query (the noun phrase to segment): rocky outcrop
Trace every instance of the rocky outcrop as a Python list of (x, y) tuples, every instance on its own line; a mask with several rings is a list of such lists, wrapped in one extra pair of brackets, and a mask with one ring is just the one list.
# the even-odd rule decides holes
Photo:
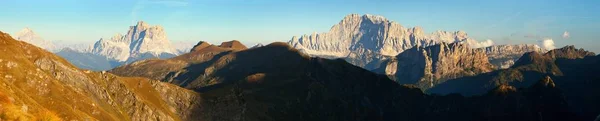
[(528, 52), (541, 52), (539, 53), (545, 52), (545, 50), (536, 45), (530, 44), (524, 44), (520, 45), (499, 45), (482, 48), (480, 49), (484, 49), (491, 63), (495, 66), (501, 69), (509, 68), (511, 66), (524, 54)]
[(58, 48), (52, 42), (45, 40), (35, 33), (32, 29), (28, 28), (25, 28), (15, 34), (15, 39), (29, 43), (49, 51), (58, 51)]
[[(473, 49), (464, 44), (458, 43), (446, 44), (448, 43), (442, 43), (437, 45), (426, 47), (422, 47), (418, 46), (405, 51), (397, 56), (390, 64), (389, 62), (384, 66), (387, 75), (393, 75), (400, 84), (414, 84), (425, 90), (445, 81), (466, 76), (472, 76), (492, 71), (494, 70), (494, 66), (489, 63), (487, 56), (483, 50)], [(395, 65), (396, 70), (392, 69)]]

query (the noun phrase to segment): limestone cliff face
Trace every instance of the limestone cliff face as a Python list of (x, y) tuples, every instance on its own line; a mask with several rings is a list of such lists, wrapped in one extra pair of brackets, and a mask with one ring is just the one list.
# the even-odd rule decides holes
[[(386, 74), (394, 76), (399, 83), (404, 84), (414, 84), (423, 89), (430, 88), (449, 79), (453, 79), (465, 76), (469, 76), (489, 72), (493, 70), (494, 66), (488, 62), (488, 58), (483, 50), (473, 49), (464, 44), (456, 43), (451, 44), (441, 43), (441, 44), (428, 47), (421, 47), (419, 46), (405, 51), (397, 56), (395, 60), (392, 61), (385, 66)], [(396, 70), (393, 69), (395, 66)]]
[(179, 55), (179, 53), (172, 45), (168, 39), (164, 30), (163, 26), (151, 26), (145, 22), (141, 21), (134, 26), (130, 26), (130, 27), (126, 35), (117, 34), (112, 37), (108, 39), (102, 38), (94, 44), (94, 48), (92, 49), (92, 53), (99, 55), (105, 56), (108, 58), (119, 61), (128, 61), (128, 59), (135, 58), (143, 54), (148, 53), (156, 57), (160, 57), (162, 53), (163, 54)]
[[(295, 36), (287, 43), (297, 49), (312, 56), (326, 57), (331, 58), (346, 58), (353, 64), (364, 68), (369, 63), (389, 58), (383, 58), (376, 60), (370, 59), (379, 56), (384, 56), (393, 57), (407, 49), (417, 46), (429, 46), (444, 42), (446, 43), (463, 42), (470, 44), (476, 44), (478, 42), (468, 37), (466, 32), (462, 31), (449, 32), (447, 31), (436, 31), (427, 35), (422, 28), (417, 26), (412, 28), (406, 27), (396, 22), (388, 20), (382, 16), (373, 15), (365, 14), (367, 15), (349, 14), (337, 24), (332, 27), (329, 32), (323, 33), (314, 33), (309, 35)], [(369, 70), (373, 68), (365, 68)]]

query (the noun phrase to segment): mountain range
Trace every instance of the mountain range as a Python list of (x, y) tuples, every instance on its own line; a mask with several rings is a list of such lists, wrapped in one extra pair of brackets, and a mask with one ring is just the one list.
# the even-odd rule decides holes
[(350, 14), (328, 32), (294, 37), (290, 41), (256, 45), (249, 48), (236, 39), (215, 45), (202, 40), (187, 50), (176, 50), (167, 38), (162, 27), (139, 22), (124, 35), (118, 34), (108, 39), (102, 38), (87, 50), (65, 48), (53, 54), (41, 44), (31, 44), (42, 39), (31, 32), (22, 32), (27, 37), (16, 37), (0, 32), (0, 109), (0, 120), (165, 120), (169, 121), (190, 120), (256, 121), (295, 120), (383, 121), (402, 120), (435, 121), (443, 120), (478, 121), (532, 121), (584, 121), (600, 119), (600, 94), (600, 76), (594, 72), (600, 71), (600, 55), (571, 46), (550, 50), (543, 49), (536, 45), (494, 45), (491, 40), (479, 42), (470, 38), (462, 31), (451, 32), (439, 31), (426, 35), (420, 27), (406, 28), (381, 16)]
[[(273, 43), (262, 47), (247, 49), (227, 48), (232, 46), (216, 46), (201, 42), (193, 52), (165, 60), (153, 60), (141, 61), (106, 72), (94, 72), (78, 69), (59, 57), (32, 45), (16, 41), (5, 34), (0, 39), (4, 52), (12, 52), (13, 56), (1, 56), (3, 66), (0, 81), (5, 88), (0, 88), (2, 105), (6, 105), (3, 114), (7, 118), (28, 119), (43, 118), (69, 120), (85, 119), (98, 120), (141, 120), (145, 119), (162, 120), (348, 120), (534, 120), (539, 119), (564, 120), (581, 120), (577, 113), (570, 111), (562, 92), (551, 78), (546, 77), (526, 89), (519, 89), (506, 85), (502, 85), (482, 96), (464, 97), (457, 95), (440, 96), (423, 94), (420, 89), (397, 84), (385, 76), (376, 74), (348, 63), (342, 59), (333, 60), (310, 57), (284, 43)], [(173, 71), (164, 71), (163, 65), (175, 65), (182, 62), (190, 62)], [(163, 78), (149, 73), (166, 74), (162, 81), (144, 78)], [(121, 75), (137, 75), (140, 77), (123, 77), (110, 74)], [(201, 61), (209, 56), (214, 56), (207, 61)], [(13, 107), (26, 107), (25, 110)], [(120, 71), (123, 69), (136, 72)]]
[(544, 51), (536, 45), (501, 45), (495, 46), (492, 40), (481, 41), (481, 42), (469, 37), (465, 31), (457, 31), (451, 32), (438, 30), (428, 34), (425, 33), (422, 27), (406, 27), (396, 22), (389, 20), (382, 16), (366, 14), (361, 16), (357, 14), (350, 14), (345, 17), (337, 24), (332, 27), (328, 33), (314, 33), (310, 35), (295, 36), (287, 43), (295, 48), (312, 56), (328, 58), (342, 58), (355, 65), (371, 70), (379, 68), (381, 64), (393, 58), (404, 51), (414, 47), (425, 47), (435, 45), (442, 43), (463, 43), (471, 48), (485, 48), (486, 52), (495, 66), (499, 68), (511, 66), (512, 62), (517, 60), (523, 53), (534, 51)]
[[(56, 53), (65, 58), (72, 63), (81, 68), (95, 70), (107, 70), (121, 65), (139, 60), (154, 58), (170, 58), (187, 51), (182, 51), (175, 48), (168, 39), (162, 26), (151, 26), (145, 22), (141, 21), (134, 26), (130, 26), (126, 35), (116, 34), (110, 38), (102, 38), (95, 43), (90, 49), (82, 50), (78, 50), (66, 48)], [(190, 48), (183, 43), (177, 43), (178, 47), (185, 49)]]

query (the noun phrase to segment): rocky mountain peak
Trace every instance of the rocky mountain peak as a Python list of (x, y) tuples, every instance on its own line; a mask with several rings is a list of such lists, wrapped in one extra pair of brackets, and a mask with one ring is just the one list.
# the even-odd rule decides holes
[(31, 28), (27, 27), (24, 28), (17, 33), (19, 34), (35, 34)]
[(580, 49), (575, 48), (573, 45), (569, 45), (562, 48), (552, 50), (547, 52), (545, 55), (555, 59), (563, 58), (568, 59), (578, 59), (583, 58), (589, 56), (595, 56), (596, 54), (592, 52), (590, 52), (580, 48)]
[(374, 23), (391, 22), (388, 19), (382, 16), (378, 15), (377, 15), (366, 14), (362, 16), (363, 19), (368, 20)]
[(409, 28), (409, 32), (415, 34), (413, 35), (418, 35), (422, 36), (424, 33), (424, 31), (422, 27), (420, 26), (416, 26), (414, 27), (410, 29)]
[(179, 53), (172, 45), (166, 35), (164, 29), (160, 26), (151, 26), (144, 21), (140, 21), (135, 25), (130, 27), (126, 35), (116, 34), (109, 39), (105, 39), (103, 38), (96, 42), (93, 49), (92, 48), (92, 53), (99, 55), (105, 56), (111, 59), (118, 61), (135, 61), (129, 58), (134, 57), (143, 55), (147, 53), (155, 57), (159, 57), (163, 54), (178, 55)]
[(150, 27), (148, 26), (150, 25), (145, 22), (143, 21), (138, 21), (136, 25), (134, 26), (144, 28)]
[(417, 46), (430, 46), (442, 42), (450, 43), (470, 40), (474, 41), (467, 36), (466, 32), (461, 31), (453, 32), (439, 31), (429, 34), (424, 34), (423, 28), (419, 27), (410, 28), (406, 28), (399, 24), (391, 21), (382, 16), (365, 14), (367, 15), (351, 14), (346, 16), (337, 24), (332, 27), (328, 33), (314, 33), (310, 35), (294, 36), (288, 43), (301, 51), (313, 56), (334, 57), (341, 58), (349, 56), (352, 52), (355, 55), (361, 55), (364, 53), (370, 53), (387, 56), (394, 56), (407, 49)]
[(190, 52), (199, 51), (207, 47), (211, 46), (211, 44), (207, 42), (203, 41), (199, 41), (201, 42), (197, 42), (199, 43), (195, 45), (190, 51)]
[(396, 72), (394, 73), (387, 73), (387, 75), (394, 75), (399, 83), (404, 84), (414, 84), (423, 89), (428, 89), (447, 80), (468, 76), (471, 76), (493, 71), (494, 67), (493, 65), (489, 63), (487, 56), (483, 50), (470, 48), (467, 44), (461, 43), (445, 43), (443, 42), (436, 45), (426, 47), (416, 46), (401, 53), (396, 57), (394, 65), (387, 64), (385, 68), (390, 67), (396, 67), (396, 71), (386, 71), (389, 72)]
[(29, 43), (41, 48), (43, 48), (49, 51), (56, 51), (56, 47), (52, 42), (45, 40), (35, 33), (31, 28), (27, 27), (26, 27), (15, 34), (15, 39)]
[(242, 50), (247, 49), (247, 47), (237, 40), (231, 40), (233, 41), (222, 42), (220, 46), (219, 44), (219, 47), (226, 48), (230, 48), (236, 50)]

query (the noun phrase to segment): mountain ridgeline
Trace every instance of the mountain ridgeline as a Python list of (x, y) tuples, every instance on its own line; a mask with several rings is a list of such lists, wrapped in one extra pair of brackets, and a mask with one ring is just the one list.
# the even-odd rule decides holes
[(570, 111), (562, 92), (558, 87), (548, 83), (554, 83), (550, 78), (540, 79), (539, 84), (522, 89), (518, 89), (508, 85), (501, 85), (482, 96), (465, 97), (458, 95), (450, 95), (444, 96), (424, 94), (420, 89), (413, 87), (400, 85), (383, 75), (379, 75), (348, 63), (344, 60), (338, 59), (332, 60), (309, 56), (284, 43), (273, 43), (265, 46), (250, 49), (238, 50), (208, 44), (201, 41), (192, 52), (174, 58), (162, 60), (147, 60), (116, 68), (109, 72), (123, 76), (145, 77), (170, 83), (214, 97), (219, 106), (226, 109), (232, 109), (239, 112), (228, 112), (238, 114), (246, 120), (536, 120), (540, 119), (559, 120), (581, 120), (577, 114)]
[[(596, 72), (600, 71), (600, 55), (570, 46), (553, 50), (544, 50), (534, 45), (510, 45), (490, 46), (471, 39), (463, 31), (451, 32), (438, 31), (426, 35), (420, 27), (408, 28), (379, 16), (350, 14), (331, 28), (330, 32), (294, 37), (288, 42), (277, 42), (248, 48), (236, 39), (216, 45), (200, 41), (186, 53), (172, 49), (161, 26), (150, 26), (143, 22), (131, 27), (127, 34), (99, 40), (90, 51), (64, 49), (56, 55), (25, 41), (18, 41), (0, 31), (0, 114), (0, 120), (96, 120), (109, 121), (113, 120), (220, 121), (304, 121), (308, 120), (347, 121), (394, 121), (398, 120), (419, 121), (437, 121), (441, 120), (456, 121), (586, 121), (596, 119), (600, 113), (600, 82), (600, 77)], [(96, 68), (99, 64), (111, 70), (98, 72), (77, 68), (82, 67)]]

